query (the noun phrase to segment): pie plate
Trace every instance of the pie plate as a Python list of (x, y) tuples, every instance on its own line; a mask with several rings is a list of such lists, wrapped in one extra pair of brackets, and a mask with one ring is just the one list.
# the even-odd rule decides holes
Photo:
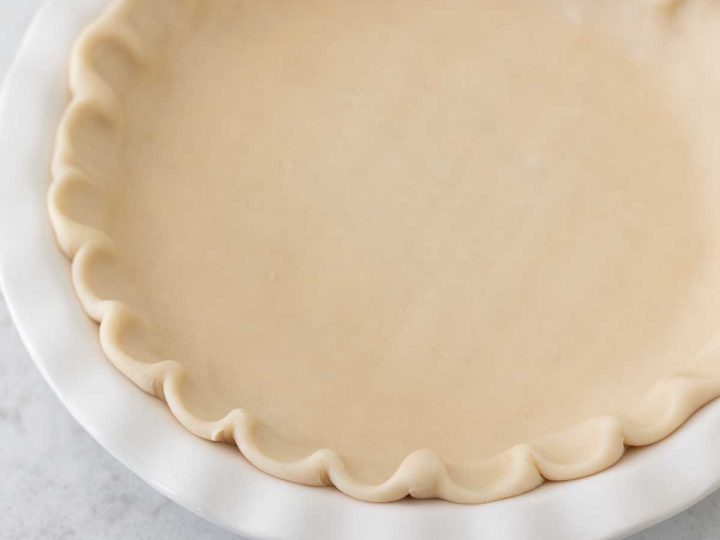
[(51, 0), (41, 9), (30, 28), (0, 96), (0, 279), (11, 314), (35, 363), (67, 409), (116, 458), (162, 493), (203, 517), (250, 538), (297, 539), (422, 539), (441, 538), (546, 539), (612, 538), (630, 534), (681, 511), (720, 486), (720, 401), (706, 406), (672, 436), (653, 446), (629, 451), (619, 464), (600, 474), (572, 482), (549, 483), (523, 496), (482, 505), (462, 505), (439, 501), (406, 500), (387, 504), (362, 503), (329, 488), (312, 488), (278, 480), (254, 468), (229, 446), (196, 438), (176, 422), (163, 403), (143, 393), (107, 362), (98, 344), (96, 324), (85, 316), (72, 288), (69, 264), (56, 245), (45, 207), (55, 129), (68, 98), (66, 75), (69, 52), (77, 35), (105, 6), (108, 0)]

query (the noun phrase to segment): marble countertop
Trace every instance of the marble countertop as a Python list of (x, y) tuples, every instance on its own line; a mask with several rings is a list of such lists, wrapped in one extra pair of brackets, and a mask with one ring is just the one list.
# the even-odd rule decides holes
[[(85, 432), (62, 406), (31, 361), (13, 325), (3, 300), (0, 295), (0, 538), (11, 540), (101, 539), (197, 539), (218, 540), (238, 537), (198, 517), (165, 498), (116, 461)], [(720, 491), (685, 512), (648, 530), (633, 536), (632, 540), (707, 540), (720, 538)], [(42, 0), (0, 0), (0, 81), (3, 76), (27, 25)]]

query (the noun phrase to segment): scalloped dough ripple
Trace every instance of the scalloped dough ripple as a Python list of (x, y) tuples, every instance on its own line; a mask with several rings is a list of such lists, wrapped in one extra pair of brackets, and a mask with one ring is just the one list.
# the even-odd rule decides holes
[(311, 485), (333, 484), (354, 497), (377, 502), (413, 495), (476, 503), (519, 494), (549, 479), (569, 479), (597, 472), (619, 459), (626, 445), (647, 445), (669, 434), (697, 408), (720, 393), (717, 336), (720, 326), (720, 92), (720, 4), (709, 0), (665, 1), (634, 0), (537, 2), (531, 0), (237, 1), (120, 0), (83, 34), (72, 59), (70, 104), (58, 132), (49, 207), (59, 242), (73, 262), (73, 280), (86, 312), (100, 323), (100, 342), (113, 363), (144, 390), (164, 398), (182, 424), (204, 438), (234, 442), (251, 462), (273, 475)]

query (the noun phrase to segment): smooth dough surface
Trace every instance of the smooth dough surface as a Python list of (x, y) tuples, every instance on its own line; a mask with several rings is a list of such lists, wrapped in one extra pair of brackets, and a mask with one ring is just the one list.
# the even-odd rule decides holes
[[(124, 1), (119, 2), (83, 36), (74, 56), (73, 99), (59, 134), (50, 207), (59, 241), (75, 262), (75, 282), (86, 309), (96, 320), (114, 316), (101, 339), (110, 358), (141, 387), (166, 399), (185, 426), (206, 438), (235, 440), (249, 460), (268, 472), (306, 484), (332, 483), (363, 500), (390, 500), (409, 494), (469, 502), (489, 500), (526, 491), (546, 478), (565, 479), (595, 472), (617, 461), (625, 444), (648, 444), (668, 434), (699, 406), (720, 393), (715, 339), (720, 331), (720, 66), (720, 6), (712, 1), (658, 2), (639, 0), (536, 2), (530, 0), (234, 1)], [(242, 427), (225, 415), (241, 408)]]

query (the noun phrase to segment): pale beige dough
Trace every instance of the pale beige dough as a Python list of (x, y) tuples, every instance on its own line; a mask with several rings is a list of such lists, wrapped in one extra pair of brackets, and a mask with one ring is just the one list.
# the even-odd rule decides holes
[[(183, 424), (206, 438), (235, 440), (249, 459), (268, 472), (303, 483), (333, 483), (354, 497), (388, 501), (409, 493), (467, 502), (489, 500), (526, 491), (545, 478), (568, 478), (596, 472), (617, 460), (626, 444), (648, 444), (668, 434), (700, 405), (720, 393), (714, 341), (720, 329), (720, 154), (720, 121), (718, 76), (708, 55), (720, 53), (720, 10), (714, 2), (463, 0), (149, 2), (121, 1), (87, 32), (74, 57), (73, 100), (59, 133), (50, 206), (59, 241), (75, 261), (75, 284), (91, 317), (111, 319), (102, 344), (114, 363), (145, 389), (165, 397)], [(219, 420), (235, 408), (247, 416)]]

